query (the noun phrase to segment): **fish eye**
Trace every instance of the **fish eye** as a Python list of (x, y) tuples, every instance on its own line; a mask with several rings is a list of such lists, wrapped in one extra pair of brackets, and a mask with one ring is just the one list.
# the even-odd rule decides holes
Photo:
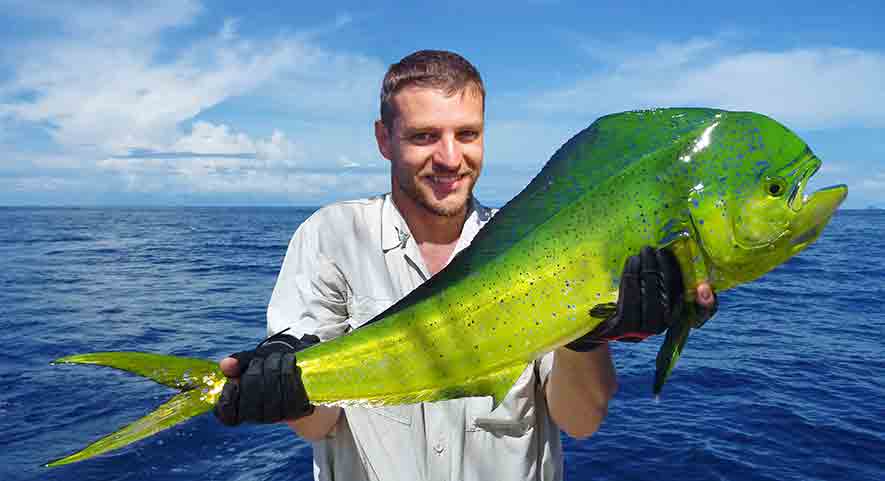
[(779, 197), (783, 195), (786, 191), (786, 187), (785, 182), (781, 179), (769, 179), (766, 184), (765, 189), (768, 194), (773, 197)]

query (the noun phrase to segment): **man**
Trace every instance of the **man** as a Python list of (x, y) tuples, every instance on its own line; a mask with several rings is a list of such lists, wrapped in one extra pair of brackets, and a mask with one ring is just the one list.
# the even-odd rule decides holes
[[(313, 341), (325, 341), (357, 328), (444, 268), (456, 253), (467, 246), (495, 211), (481, 205), (471, 194), (483, 166), (485, 90), (478, 71), (463, 58), (450, 52), (419, 51), (391, 66), (384, 79), (381, 96), (381, 119), (375, 122), (375, 136), (381, 154), (391, 162), (391, 194), (327, 206), (302, 223), (292, 238), (268, 308), (268, 332), (275, 335), (256, 349), (222, 360), (221, 367), (230, 378), (215, 413), (226, 423), (285, 421), (302, 437), (313, 442), (316, 479), (322, 480), (525, 479), (561, 480), (563, 474), (560, 429), (577, 438), (595, 433), (607, 412), (607, 404), (617, 387), (608, 344), (578, 341), (530, 363), (500, 406), (492, 410), (491, 398), (474, 398), (373, 409), (310, 406), (296, 371), (288, 367), (296, 363), (294, 351)], [(626, 333), (639, 338), (664, 331), (678, 296), (660, 296), (660, 312), (626, 320), (620, 312), (606, 325), (604, 334), (613, 339)], [(671, 274), (676, 264), (667, 256), (649, 249), (633, 259), (633, 277), (638, 278), (640, 271), (668, 270), (663, 279), (680, 278), (664, 287), (681, 293), (681, 276)], [(639, 303), (643, 288), (624, 293), (623, 287), (619, 303)], [(295, 399), (282, 400), (278, 392), (298, 392)]]

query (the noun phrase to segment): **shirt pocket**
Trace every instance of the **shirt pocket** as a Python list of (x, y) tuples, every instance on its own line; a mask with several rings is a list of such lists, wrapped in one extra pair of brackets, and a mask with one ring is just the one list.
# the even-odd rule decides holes
[(400, 406), (393, 406), (379, 407), (370, 409), (370, 412), (375, 415), (382, 417), (400, 424), (404, 426), (410, 426), (412, 423), (412, 416), (413, 406), (409, 405), (404, 405)]

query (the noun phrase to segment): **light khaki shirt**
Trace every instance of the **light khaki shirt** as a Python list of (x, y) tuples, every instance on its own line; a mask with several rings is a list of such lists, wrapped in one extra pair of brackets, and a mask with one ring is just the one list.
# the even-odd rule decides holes
[[(329, 437), (313, 444), (315, 479), (323, 481), (379, 480), (386, 481), (418, 481), (561, 480), (563, 471), (560, 432), (548, 413), (543, 388), (552, 366), (552, 353), (529, 364), (499, 407), (492, 411), (492, 397), (480, 397), (380, 408), (347, 407)], [(299, 226), (292, 238), (268, 307), (268, 335), (289, 328), (292, 335), (313, 334), (325, 341), (357, 328), (431, 277), (407, 225), (389, 195), (338, 203), (320, 209)], [(466, 247), (495, 212), (473, 200), (453, 255)]]

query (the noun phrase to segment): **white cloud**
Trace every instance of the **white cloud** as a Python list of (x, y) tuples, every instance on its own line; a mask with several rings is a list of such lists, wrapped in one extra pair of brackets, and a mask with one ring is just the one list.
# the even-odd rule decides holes
[[(279, 193), (328, 191), (339, 187), (346, 192), (370, 182), (371, 174), (344, 186), (331, 174), (292, 174), (295, 168), (334, 166), (338, 158), (351, 168), (366, 164), (366, 154), (375, 159), (370, 135), (365, 142), (342, 143), (340, 138), (352, 138), (357, 124), (370, 126), (375, 111), (377, 85), (385, 66), (369, 57), (327, 50), (317, 45), (316, 40), (350, 24), (353, 19), (345, 13), (316, 28), (254, 38), (242, 37), (237, 19), (227, 19), (210, 34), (181, 36), (181, 29), (195, 23), (204, 8), (198, 1), (166, 2), (142, 6), (119, 2), (108, 4), (72, 2), (45, 7), (40, 1), (23, 4), (17, 14), (37, 17), (58, 24), (51, 34), (0, 47), (0, 65), (13, 73), (0, 87), (0, 126), (27, 125), (45, 130), (55, 145), (48, 149), (62, 152), (58, 155), (5, 155), (10, 167), (32, 166), (43, 169), (77, 169), (80, 176), (96, 175), (131, 192), (196, 191)], [(216, 105), (238, 102), (255, 110), (292, 112), (311, 121), (298, 126), (298, 134), (311, 144), (294, 140), (284, 129), (268, 127), (268, 137), (251, 136), (236, 125), (236, 115), (220, 122), (193, 119)], [(16, 187), (45, 191), (40, 185), (71, 186), (44, 177), (33, 177)], [(178, 29), (175, 45), (169, 41), (169, 29)], [(16, 140), (4, 134), (3, 143), (13, 145)], [(295, 187), (284, 179), (295, 179)]]
[(885, 172), (881, 172), (873, 176), (864, 178), (860, 183), (860, 185), (864, 190), (869, 191), (874, 194), (885, 195)]
[(184, 52), (172, 63), (157, 64), (154, 60), (155, 45), (99, 45), (87, 42), (53, 42), (40, 54), (31, 56), (18, 67), (15, 82), (8, 90), (35, 93), (33, 101), (6, 102), (2, 109), (21, 120), (46, 123), (52, 126), (51, 133), (57, 143), (70, 149), (90, 148), (100, 152), (122, 153), (134, 148), (155, 148), (166, 143), (176, 135), (179, 123), (226, 99), (249, 91), (306, 55), (311, 55), (312, 48), (294, 40), (281, 40), (258, 46), (236, 40), (228, 23), (219, 33), (199, 46)]
[[(226, 125), (199, 121), (193, 124), (191, 131), (161, 150), (135, 151), (127, 155), (107, 157), (96, 164), (99, 168), (128, 178), (128, 190), (155, 191), (163, 188), (157, 183), (162, 180), (201, 191), (217, 186), (225, 191), (238, 191), (247, 185), (257, 188), (256, 192), (279, 192), (277, 178), (288, 176), (287, 171), (296, 167), (302, 155), (297, 145), (282, 132), (276, 129), (268, 138), (253, 138), (242, 132), (236, 132)], [(256, 184), (255, 179), (271, 180), (268, 184), (263, 186)]]
[(37, 2), (25, 0), (0, 0), (0, 7), (21, 17), (37, 18), (54, 22), (54, 26), (67, 34), (82, 38), (89, 37), (94, 42), (112, 44), (128, 39), (125, 43), (130, 43), (134, 39), (141, 39), (152, 36), (161, 31), (173, 27), (179, 27), (191, 24), (195, 17), (204, 10), (199, 0), (153, 0), (149, 2), (129, 1), (104, 2), (92, 0), (56, 0), (52, 2)]
[(885, 54), (877, 51), (840, 48), (814, 48), (779, 51), (735, 51), (724, 38), (693, 39), (683, 43), (662, 43), (647, 51), (620, 55), (616, 58), (604, 53), (605, 47), (597, 44), (590, 48), (591, 55), (606, 62), (598, 72), (574, 82), (568, 87), (542, 93), (531, 105), (541, 111), (601, 114), (637, 108), (674, 106), (699, 106), (758, 111), (797, 128), (821, 128), (846, 125), (885, 126)]
[(167, 150), (171, 152), (182, 152), (209, 155), (233, 155), (242, 154), (261, 161), (269, 161), (267, 165), (280, 164), (286, 166), (295, 167), (297, 158), (301, 156), (295, 143), (287, 138), (286, 134), (275, 129), (269, 138), (254, 140), (245, 133), (235, 133), (225, 124), (214, 124), (204, 121), (198, 121), (193, 124), (191, 132), (175, 141)]
[(83, 182), (63, 177), (53, 176), (29, 176), (12, 179), (6, 182), (9, 191), (14, 192), (67, 192), (77, 188), (83, 188)]
[[(180, 125), (213, 106), (244, 95), (257, 95), (274, 97), (305, 108), (342, 111), (365, 110), (375, 89), (367, 90), (369, 77), (375, 85), (384, 66), (366, 57), (328, 51), (313, 44), (312, 38), (328, 30), (348, 25), (350, 18), (340, 14), (332, 26), (306, 34), (280, 35), (259, 40), (240, 38), (237, 20), (224, 21), (215, 34), (172, 48), (163, 40), (167, 29), (191, 23), (203, 9), (194, 1), (178, 4), (174, 2), (144, 9), (118, 4), (62, 7), (51, 12), (63, 25), (65, 34), (4, 48), (5, 58), (14, 72), (14, 79), (0, 86), (0, 116), (12, 116), (15, 120), (48, 125), (54, 141), (68, 149), (120, 155), (134, 148), (159, 149), (178, 136)], [(32, 6), (31, 14), (50, 15), (49, 11)]]

